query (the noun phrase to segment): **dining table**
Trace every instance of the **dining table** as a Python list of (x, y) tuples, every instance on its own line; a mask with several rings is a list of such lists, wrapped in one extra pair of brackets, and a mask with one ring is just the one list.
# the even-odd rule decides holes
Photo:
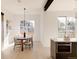
[(26, 40), (30, 40), (28, 39), (32, 37), (33, 36), (28, 36), (24, 37), (14, 37), (18, 40), (21, 40), (21, 51), (24, 51), (23, 44), (24, 46), (24, 41)]

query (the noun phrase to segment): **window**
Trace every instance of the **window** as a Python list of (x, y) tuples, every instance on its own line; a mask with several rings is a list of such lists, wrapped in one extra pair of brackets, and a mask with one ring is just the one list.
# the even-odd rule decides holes
[(34, 21), (21, 21), (20, 24), (20, 31), (23, 32), (33, 32), (34, 30)]
[(75, 37), (76, 31), (76, 19), (73, 17), (60, 16), (59, 18), (58, 16), (58, 37), (64, 37), (65, 34), (69, 36), (70, 37)]

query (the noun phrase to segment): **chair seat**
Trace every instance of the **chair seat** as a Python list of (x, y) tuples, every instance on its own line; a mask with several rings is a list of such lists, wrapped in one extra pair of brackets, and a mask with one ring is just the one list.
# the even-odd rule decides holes
[(15, 45), (21, 45), (21, 43), (15, 43)]
[(15, 51), (15, 46), (19, 48), (21, 45), (21, 41), (14, 38), (14, 49)]
[(24, 43), (25, 46), (31, 48), (32, 48), (32, 42), (30, 38), (28, 41), (27, 39)]
[(31, 44), (33, 42), (24, 42), (24, 44)]

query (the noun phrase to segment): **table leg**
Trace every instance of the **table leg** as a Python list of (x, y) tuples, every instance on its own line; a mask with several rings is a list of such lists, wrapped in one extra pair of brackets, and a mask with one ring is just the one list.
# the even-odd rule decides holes
[(21, 46), (22, 44), (21, 48), (21, 51), (23, 51), (23, 40), (21, 40)]

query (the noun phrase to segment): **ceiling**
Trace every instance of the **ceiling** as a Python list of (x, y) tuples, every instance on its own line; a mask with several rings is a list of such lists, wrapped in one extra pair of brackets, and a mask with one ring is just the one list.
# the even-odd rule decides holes
[[(1, 10), (4, 11), (8, 11), (15, 14), (23, 14), (24, 12), (23, 8), (26, 8), (26, 12), (30, 14), (30, 13), (34, 14), (32, 13), (41, 13), (39, 11), (43, 10), (45, 4), (47, 0), (2, 0), (1, 3)], [(76, 0), (54, 0), (50, 6), (47, 11), (70, 11), (76, 9)]]
[(24, 10), (23, 12), (24, 9), (22, 8), (26, 8), (26, 12), (29, 13), (34, 13), (40, 11), (43, 7), (47, 0), (2, 0), (1, 3), (1, 10), (4, 11), (6, 10), (12, 13), (21, 14), (23, 14)]
[(71, 11), (76, 9), (77, 7), (77, 0), (54, 0), (53, 2), (48, 9), (48, 11)]

